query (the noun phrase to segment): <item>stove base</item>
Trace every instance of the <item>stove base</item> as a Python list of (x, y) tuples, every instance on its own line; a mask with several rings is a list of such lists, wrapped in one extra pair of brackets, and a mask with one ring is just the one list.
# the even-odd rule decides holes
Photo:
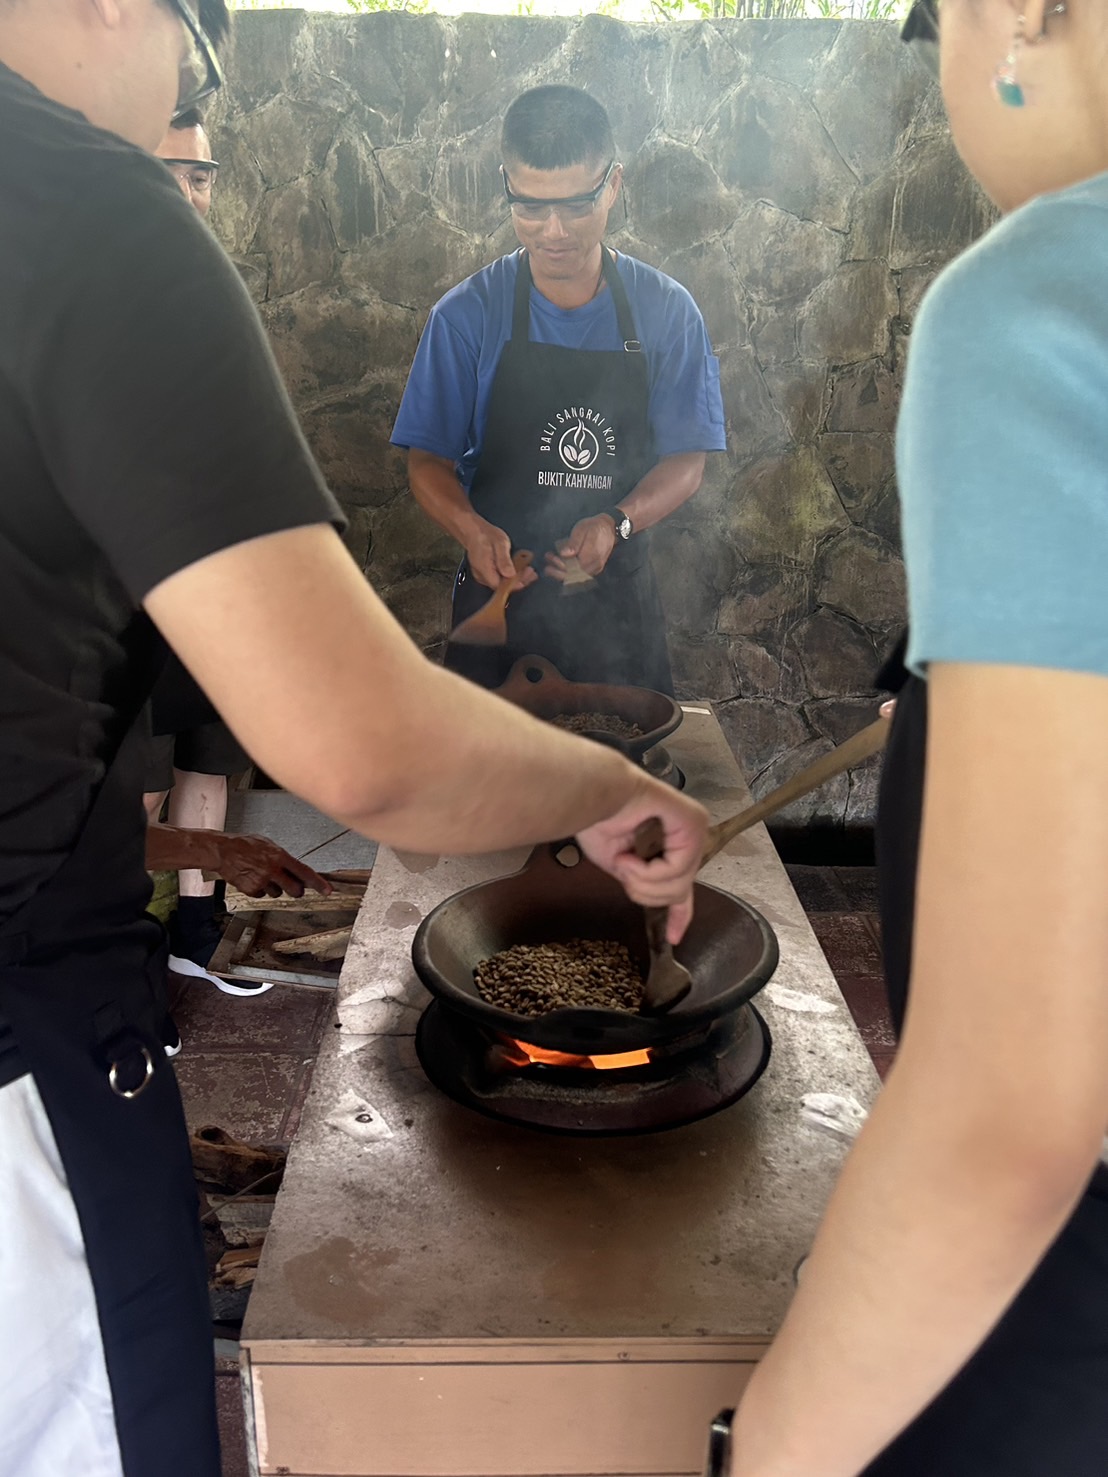
[(454, 1101), (496, 1119), (555, 1133), (594, 1137), (642, 1134), (680, 1127), (717, 1113), (740, 1099), (759, 1080), (770, 1058), (772, 1042), (768, 1026), (749, 1002), (682, 1049), (670, 1049), (649, 1065), (602, 1070), (535, 1065), (523, 1068), (505, 1067), (501, 1042), (494, 1033), (453, 1013), (436, 999), (422, 1015), (416, 1029), (416, 1052), (428, 1078)]
[(686, 776), (667, 748), (659, 744), (648, 750), (641, 760), (642, 765), (651, 776), (682, 791), (686, 785)]

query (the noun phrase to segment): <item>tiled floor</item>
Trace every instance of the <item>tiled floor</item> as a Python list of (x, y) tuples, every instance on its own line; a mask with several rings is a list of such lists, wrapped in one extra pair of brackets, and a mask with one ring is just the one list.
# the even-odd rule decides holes
[(786, 868), (880, 1076), (884, 1078), (893, 1059), (895, 1040), (887, 1008), (882, 972), (875, 869), (868, 867), (831, 868), (790, 865)]
[[(288, 1143), (293, 1138), (309, 1085), (320, 1038), (334, 1014), (334, 991), (281, 985), (251, 999), (223, 994), (201, 981), (172, 978), (171, 1009), (184, 1046), (175, 1064), (190, 1128), (216, 1123), (238, 1138), (261, 1143)], [(248, 1477), (241, 1385), (235, 1359), (217, 1359), (216, 1389), (222, 1442), (224, 1477)]]
[[(171, 1007), (185, 1046), (176, 1064), (190, 1128), (214, 1122), (236, 1136), (256, 1142), (289, 1142), (295, 1133), (321, 1037), (333, 1018), (334, 993), (328, 990), (282, 985), (257, 998), (230, 997), (194, 980), (177, 982)], [(788, 872), (881, 1076), (888, 1071), (895, 1045), (884, 997), (873, 868), (828, 868), (789, 865)], [(217, 1391), (224, 1448), (224, 1477), (248, 1477), (239, 1376), (233, 1360), (222, 1359), (219, 1365)]]

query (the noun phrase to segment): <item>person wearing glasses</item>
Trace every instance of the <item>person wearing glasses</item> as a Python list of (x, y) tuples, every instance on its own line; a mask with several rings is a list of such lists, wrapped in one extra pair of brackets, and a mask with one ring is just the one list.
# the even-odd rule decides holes
[[(578, 832), (583, 849), (643, 903), (670, 906), (673, 938), (685, 928), (707, 821), (702, 808), (604, 748), (535, 721), (422, 658), (341, 545), (341, 517), (302, 436), (253, 305), (232, 264), (153, 152), (171, 120), (220, 86), (216, 45), (228, 27), (220, 0), (21, 0), (0, 9), (0, 528), (0, 1472), (17, 1477), (220, 1477), (210, 1318), (195, 1191), (180, 1096), (159, 1035), (166, 1003), (163, 930), (147, 913), (142, 714), (168, 641), (239, 739), (279, 783), (349, 826), (397, 847), (427, 852), (492, 850)], [(655, 813), (667, 829), (666, 856), (644, 864), (632, 852), (635, 827)]]
[(1005, 217), (938, 277), (913, 326), (896, 446), (909, 602), (908, 678), (898, 697), (880, 794), (878, 856), (889, 995), (902, 1032), (896, 1062), (843, 1171), (779, 1336), (751, 1380), (734, 1422), (729, 1477), (1103, 1477), (1108, 1471), (1108, 912), (1104, 889), (1108, 855), (1108, 604), (1108, 8), (1097, 0), (919, 0), (903, 33), (936, 66), (959, 154)]
[(191, 108), (174, 119), (155, 152), (175, 179), (185, 198), (203, 219), (207, 218), (211, 205), (214, 185), (220, 166), (212, 157), (210, 142), (199, 109)]
[[(151, 821), (157, 821), (168, 796), (170, 827), (222, 831), (226, 820), (229, 776), (249, 768), (250, 759), (175, 656), (170, 656), (156, 686), (151, 701), (152, 736), (144, 781), (144, 803)], [(170, 971), (215, 985), (222, 992), (239, 996), (258, 996), (273, 988), (266, 981), (228, 981), (210, 973), (207, 966), (223, 933), (216, 919), (216, 885), (197, 867), (179, 871), (178, 903), (169, 921)], [(198, 108), (191, 108), (173, 118), (155, 152), (175, 180), (185, 199), (202, 219), (208, 219), (218, 167)], [(168, 1048), (176, 1044), (175, 1027)]]
[[(648, 531), (694, 496), (703, 478), (706, 453), (726, 448), (718, 365), (697, 306), (684, 288), (651, 266), (606, 248), (602, 240), (623, 176), (607, 114), (600, 103), (580, 89), (552, 84), (522, 93), (509, 107), (502, 126), (502, 183), (520, 247), (456, 286), (433, 308), (416, 354), (391, 438), (407, 451), (411, 492), (429, 517), (465, 549), (453, 591), (453, 626), (478, 610), (501, 581), (514, 576), (513, 551), (530, 550), (535, 557), (508, 609), (508, 645), (492, 649), (450, 643), (445, 664), (486, 686), (497, 687), (520, 654), (544, 655), (570, 680), (639, 685), (673, 693), (664, 617), (650, 560)], [(572, 572), (592, 582), (565, 584), (568, 558)]]

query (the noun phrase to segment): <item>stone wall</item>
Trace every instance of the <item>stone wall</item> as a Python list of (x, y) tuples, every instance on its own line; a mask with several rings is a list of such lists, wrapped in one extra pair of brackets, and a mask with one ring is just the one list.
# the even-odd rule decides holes
[[(989, 211), (954, 154), (935, 90), (885, 23), (732, 21), (633, 26), (594, 16), (579, 19), (377, 14), (347, 18), (290, 11), (240, 12), (227, 94), (211, 120), (215, 155), (223, 162), (212, 219), (258, 301), (308, 437), (351, 520), (348, 544), (388, 603), (427, 651), (442, 647), (456, 547), (426, 520), (407, 493), (403, 462), (387, 437), (427, 310), (448, 286), (515, 244), (499, 191), (497, 139), (504, 107), (522, 88), (554, 80), (583, 86), (607, 103), (625, 170), (626, 212), (617, 202), (608, 239), (684, 282), (700, 304), (721, 364), (730, 451), (711, 457), (701, 493), (657, 532), (655, 545), (680, 694), (718, 702), (732, 742), (759, 792), (864, 723), (873, 711), (872, 673), (904, 616), (891, 436), (911, 316), (936, 269), (987, 225)], [(792, 812), (793, 822), (865, 823), (873, 816), (873, 771), (843, 779)]]

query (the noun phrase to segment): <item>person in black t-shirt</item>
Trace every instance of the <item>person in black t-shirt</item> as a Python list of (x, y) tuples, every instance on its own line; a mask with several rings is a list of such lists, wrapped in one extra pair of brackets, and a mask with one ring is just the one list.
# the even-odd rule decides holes
[[(219, 1477), (206, 1280), (181, 1102), (157, 1033), (164, 1011), (164, 940), (147, 904), (139, 717), (168, 640), (244, 746), (283, 785), (347, 825), (395, 846), (431, 853), (488, 850), (570, 834), (641, 903), (669, 906), (672, 938), (686, 926), (707, 821), (701, 808), (606, 749), (541, 723), (425, 660), (369, 587), (337, 536), (341, 517), (300, 432), (250, 300), (232, 266), (152, 151), (172, 116), (219, 85), (214, 43), (227, 28), (222, 1), (120, 0), (25, 0), (0, 7), (0, 636), (0, 1226), (0, 1325), (24, 1336), (0, 1340), (0, 1469), (27, 1477)], [(653, 814), (665, 824), (666, 855), (646, 864), (632, 853), (635, 828)]]

